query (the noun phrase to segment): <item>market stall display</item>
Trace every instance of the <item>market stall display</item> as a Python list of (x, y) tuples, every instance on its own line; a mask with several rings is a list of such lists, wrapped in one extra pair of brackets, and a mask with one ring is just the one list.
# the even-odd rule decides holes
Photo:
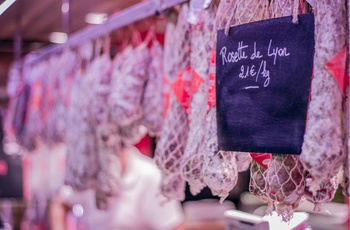
[[(223, 202), (236, 185), (240, 173), (250, 169), (249, 192), (268, 205), (267, 214), (277, 213), (283, 221), (289, 222), (303, 198), (315, 204), (314, 211), (322, 211), (321, 205), (332, 201), (338, 188), (339, 172), (344, 164), (343, 194), (349, 196), (349, 98), (348, 73), (336, 72), (333, 60), (349, 65), (349, 52), (346, 46), (349, 34), (349, 17), (346, 13), (345, 4), (350, 5), (349, 0), (317, 0), (311, 5), (305, 0), (223, 0), (210, 2), (198, 15), (198, 22), (192, 24), (188, 22), (189, 8), (187, 3), (176, 6), (164, 16), (169, 17), (165, 30), (164, 46), (156, 39), (153, 25), (142, 42), (140, 33), (132, 27), (132, 41), (123, 40), (114, 58), (109, 52), (111, 41), (109, 36), (82, 44), (78, 49), (65, 49), (61, 54), (52, 56), (49, 60), (25, 66), (25, 75), (22, 83), (30, 89), (23, 130), (16, 132), (18, 141), (29, 152), (35, 153), (38, 144), (42, 141), (49, 146), (62, 142), (66, 144), (65, 184), (76, 190), (95, 189), (97, 207), (102, 210), (108, 209), (110, 199), (118, 196), (122, 174), (120, 152), (124, 145), (135, 145), (147, 131), (155, 139), (154, 161), (162, 173), (161, 192), (165, 197), (181, 201), (185, 200), (185, 184), (189, 185), (190, 192), (196, 196), (205, 186)], [(312, 77), (305, 132), (300, 155), (259, 152), (255, 153), (242, 150), (224, 150), (219, 147), (218, 132), (218, 117), (216, 99), (216, 47), (218, 30), (223, 30), (222, 35), (228, 36), (232, 27), (269, 19), (290, 16), (292, 23), (298, 24), (298, 14), (312, 14), (315, 19), (315, 46)], [(230, 53), (232, 60), (241, 54), (237, 51)], [(16, 114), (16, 106), (12, 106), (12, 114)], [(339, 84), (339, 79), (343, 80), (344, 85)]]

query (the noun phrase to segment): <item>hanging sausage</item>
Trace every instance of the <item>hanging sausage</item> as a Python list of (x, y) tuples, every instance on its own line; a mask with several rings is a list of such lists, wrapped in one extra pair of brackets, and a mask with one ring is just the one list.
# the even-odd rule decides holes
[(324, 180), (320, 183), (320, 187), (316, 191), (310, 192), (310, 188), (312, 181), (312, 176), (307, 172), (305, 179), (305, 184), (304, 196), (307, 200), (315, 205), (314, 207), (314, 211), (321, 211), (322, 209), (322, 204), (331, 202), (333, 199), (337, 190), (339, 181), (338, 180), (338, 175), (336, 175), (330, 180)]
[(142, 118), (142, 107), (141, 105), (144, 88), (148, 76), (147, 73), (147, 67), (149, 63), (149, 51), (146, 43), (142, 43), (132, 50), (134, 52), (126, 56), (126, 60), (124, 60), (125, 65), (119, 70), (121, 77), (112, 78), (112, 91), (109, 100), (109, 104), (111, 107), (111, 115), (114, 123), (120, 126), (125, 126), (129, 125), (134, 121)]
[(275, 202), (275, 205), (277, 213), (282, 216), (282, 221), (289, 221), (293, 216), (293, 212), (298, 206), (301, 200), (304, 193), (305, 185), (305, 170), (300, 161), (298, 156), (290, 155), (274, 154), (267, 168), (266, 175), (267, 191), (270, 199)]
[(308, 121), (304, 137), (304, 141), (300, 158), (304, 166), (311, 175), (313, 179), (309, 189), (314, 192), (318, 190), (322, 181), (331, 180), (339, 171), (345, 157), (342, 150), (343, 142), (342, 119), (342, 94), (335, 80), (327, 70), (325, 64), (337, 54), (344, 46), (346, 42), (346, 33), (345, 0), (320, 0), (314, 2), (315, 28), (315, 44), (314, 67), (314, 76), (311, 85), (311, 99), (308, 110)]
[[(67, 149), (66, 162), (65, 183), (77, 190), (84, 190), (90, 188), (95, 183), (99, 168), (98, 160), (96, 152), (94, 129), (91, 125), (89, 112), (87, 109), (90, 103), (93, 99), (91, 91), (100, 81), (98, 73), (96, 75), (96, 65), (98, 65), (98, 59), (92, 62), (85, 70), (81, 69), (75, 74), (70, 95), (70, 102), (67, 113)], [(83, 47), (83, 48), (92, 50), (92, 42)], [(90, 56), (83, 61), (87, 62), (92, 57)]]
[[(214, 54), (212, 58), (211, 56), (209, 83), (208, 88), (209, 92), (208, 99), (209, 109), (206, 115), (206, 148), (204, 156), (203, 169), (203, 178), (205, 182), (210, 189), (213, 195), (219, 196), (222, 202), (227, 197), (236, 184), (238, 179), (238, 174), (235, 156), (231, 154), (231, 152), (218, 151), (217, 128), (216, 106), (215, 93), (215, 74), (214, 70), (215, 62)], [(232, 13), (233, 9), (233, 2), (225, 0), (219, 3), (214, 25), (213, 38), (213, 42), (210, 47), (214, 50), (216, 42), (216, 34), (218, 29), (224, 28)], [(210, 96), (212, 94), (212, 99)]]
[(183, 176), (188, 183), (192, 194), (195, 195), (199, 193), (205, 186), (202, 169), (203, 165), (205, 146), (205, 127), (206, 121), (205, 119), (207, 107), (208, 80), (209, 74), (209, 65), (211, 48), (211, 37), (213, 30), (213, 24), (216, 11), (216, 7), (213, 3), (210, 7), (202, 12), (199, 18), (199, 23), (192, 28), (191, 35), (191, 64), (193, 69), (192, 92), (194, 94), (192, 98), (191, 105), (188, 139), (182, 164), (182, 170)]
[[(167, 110), (160, 139), (157, 143), (155, 154), (155, 161), (162, 173), (161, 191), (167, 197), (182, 200), (185, 198), (184, 192), (185, 188), (185, 182), (181, 174), (181, 164), (183, 157), (187, 139), (188, 131), (188, 116), (186, 111), (176, 94), (174, 87), (170, 93), (169, 107)], [(190, 40), (189, 38), (190, 26), (186, 19), (188, 12), (188, 5), (183, 5), (179, 14), (176, 29), (173, 31), (166, 30), (166, 38), (173, 35), (176, 41), (172, 44), (166, 43), (171, 47), (165, 47), (165, 58), (169, 58), (169, 48), (173, 53), (173, 62), (169, 62), (165, 59), (164, 64), (165, 73), (170, 74), (165, 77), (170, 84), (175, 84), (176, 80), (179, 84), (183, 80), (190, 82), (190, 74), (185, 72), (186, 76), (182, 75), (182, 71), (183, 71), (190, 66)], [(179, 79), (180, 75), (186, 77), (186, 79)], [(167, 33), (173, 33), (171, 35)]]
[(267, 165), (264, 165), (259, 163), (255, 160), (253, 160), (250, 167), (250, 175), (249, 192), (254, 195), (262, 201), (266, 203), (268, 203), (268, 210), (265, 212), (269, 214), (272, 212), (273, 208), (273, 204), (268, 194), (266, 178)]
[(147, 128), (150, 136), (159, 137), (161, 132), (163, 121), (163, 106), (164, 100), (162, 92), (163, 82), (162, 76), (163, 70), (163, 50), (161, 44), (156, 40), (154, 40), (150, 52), (151, 61), (148, 68), (148, 79), (145, 88), (142, 100), (143, 119), (143, 123)]
[(96, 205), (99, 209), (106, 210), (109, 206), (110, 198), (117, 196), (119, 189), (120, 191), (121, 172), (122, 168), (120, 155), (122, 147), (121, 137), (118, 132), (118, 127), (112, 122), (110, 114), (110, 107), (108, 107), (108, 99), (112, 90), (111, 85), (111, 77), (112, 63), (107, 52), (109, 52), (109, 39), (106, 37), (105, 44), (105, 51), (103, 55), (96, 58), (99, 63), (96, 67), (96, 74), (100, 74), (98, 76), (99, 81), (94, 87), (90, 89), (90, 93), (94, 99), (89, 105), (87, 109), (89, 112), (91, 127), (94, 127), (93, 132), (95, 144), (95, 149), (97, 157), (97, 164), (99, 168), (94, 186), (96, 193)]

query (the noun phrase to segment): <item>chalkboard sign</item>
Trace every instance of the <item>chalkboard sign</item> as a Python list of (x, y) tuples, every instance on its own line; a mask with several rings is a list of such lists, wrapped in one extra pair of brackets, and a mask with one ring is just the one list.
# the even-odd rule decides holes
[(300, 154), (305, 128), (313, 64), (314, 44), (314, 14), (299, 15), (299, 24), (292, 24), (292, 17), (285, 17), (267, 20), (231, 27), (227, 36), (223, 30), (218, 30), (216, 60), (216, 83), (218, 134), (219, 150), (234, 151), (291, 154)]

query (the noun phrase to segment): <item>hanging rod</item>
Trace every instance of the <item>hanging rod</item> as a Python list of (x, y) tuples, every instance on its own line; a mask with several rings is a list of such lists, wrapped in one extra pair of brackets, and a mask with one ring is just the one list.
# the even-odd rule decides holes
[(127, 25), (140, 20), (151, 16), (157, 13), (187, 1), (189, 0), (151, 0), (136, 4), (116, 14), (111, 16), (107, 21), (102, 24), (98, 25), (91, 25), (74, 33), (70, 35), (68, 41), (64, 44), (60, 44), (50, 45), (32, 53), (28, 54), (24, 59), (24, 64), (34, 64), (48, 58), (49, 56), (60, 53), (65, 48), (76, 48), (88, 41), (95, 40), (119, 28), (121, 28)]

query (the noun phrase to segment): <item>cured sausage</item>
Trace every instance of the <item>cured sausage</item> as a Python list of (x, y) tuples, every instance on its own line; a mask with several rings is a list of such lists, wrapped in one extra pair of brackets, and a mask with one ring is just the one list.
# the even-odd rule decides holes
[(304, 141), (300, 158), (305, 168), (311, 175), (313, 180), (309, 188), (315, 192), (320, 188), (322, 181), (331, 180), (339, 171), (344, 159), (343, 142), (342, 119), (342, 94), (333, 76), (327, 71), (325, 64), (337, 54), (344, 46), (346, 42), (346, 15), (345, 0), (320, 0), (314, 2), (315, 8), (315, 44), (314, 67), (314, 76), (311, 85), (311, 99), (308, 110), (308, 121), (304, 137)]
[(213, 24), (217, 7), (213, 4), (211, 4), (208, 9), (202, 11), (199, 18), (199, 23), (192, 28), (191, 35), (191, 63), (193, 70), (192, 83), (193, 95), (191, 103), (189, 130), (188, 139), (182, 164), (182, 170), (183, 176), (188, 183), (190, 188), (190, 192), (194, 195), (198, 194), (206, 185), (203, 179), (203, 164), (205, 148), (206, 119), (208, 84), (211, 45), (211, 37), (213, 30)]
[[(183, 200), (185, 196), (184, 192), (185, 188), (185, 181), (182, 177), (181, 172), (181, 166), (186, 144), (189, 129), (188, 124), (188, 116), (184, 108), (175, 93), (175, 90), (171, 90), (170, 95), (169, 107), (166, 114), (161, 135), (156, 147), (154, 160), (162, 172), (161, 191), (165, 197), (172, 198), (179, 200)], [(175, 31), (165, 31), (169, 33), (173, 32), (176, 39), (175, 45), (164, 42), (174, 47), (173, 51), (176, 51), (173, 58), (173, 62), (167, 64), (163, 63), (168, 67), (164, 67), (166, 73), (171, 75), (166, 76), (171, 85), (176, 79), (186, 68), (190, 66), (190, 41), (189, 37), (190, 27), (186, 20), (188, 13), (188, 7), (185, 3), (181, 9), (178, 18)], [(165, 58), (169, 54), (165, 51)], [(165, 50), (169, 50), (169, 47), (165, 47)], [(169, 37), (168, 33), (165, 37)], [(176, 74), (175, 76), (170, 74)]]
[(282, 216), (282, 221), (289, 221), (293, 216), (293, 212), (298, 206), (303, 196), (305, 187), (305, 170), (299, 159), (299, 156), (274, 154), (269, 164), (266, 173), (266, 177), (267, 189), (270, 199), (274, 201), (277, 213)]

